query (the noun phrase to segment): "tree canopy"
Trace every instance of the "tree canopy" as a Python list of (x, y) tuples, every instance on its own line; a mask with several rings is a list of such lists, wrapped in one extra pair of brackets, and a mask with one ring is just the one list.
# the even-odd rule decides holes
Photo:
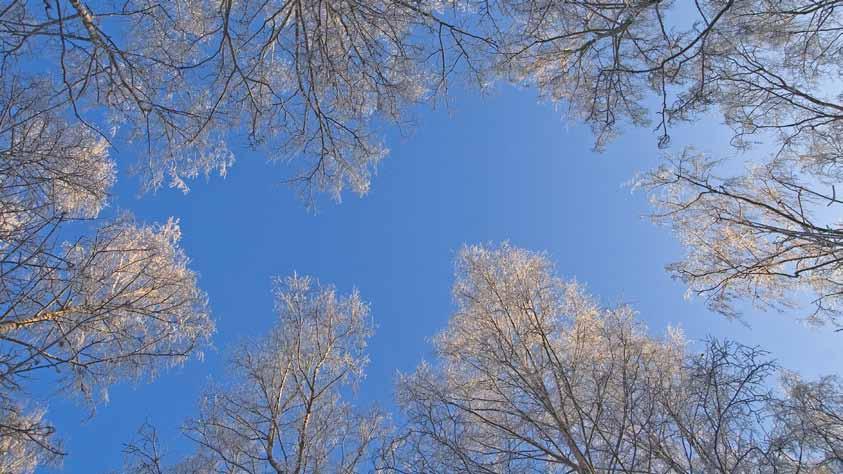
[[(651, 127), (666, 155), (663, 165), (636, 180), (653, 199), (654, 220), (673, 229), (687, 251), (669, 270), (716, 311), (735, 318), (743, 301), (788, 312), (807, 290), (815, 306), (808, 319), (841, 327), (841, 223), (829, 214), (843, 204), (835, 192), (841, 172), (843, 14), (838, 0), (630, 0), (622, 2), (553, 0), (296, 0), (124, 0), (0, 1), (0, 471), (26, 473), (61, 458), (63, 449), (41, 405), (30, 400), (32, 378), (47, 380), (63, 393), (95, 404), (115, 381), (151, 379), (161, 370), (199, 354), (215, 330), (206, 296), (181, 244), (178, 218), (145, 224), (128, 213), (105, 213), (119, 169), (137, 172), (146, 192), (169, 186), (187, 191), (193, 178), (226, 173), (246, 146), (290, 167), (284, 174), (310, 204), (318, 194), (368, 193), (378, 162), (386, 156), (385, 127), (409, 122), (414, 107), (448, 98), (452, 82), (479, 88), (508, 82), (532, 87), (591, 127), (598, 151), (627, 127)], [(367, 307), (355, 292), (346, 298), (301, 276), (278, 282), (278, 327), (259, 343), (242, 346), (231, 363), (240, 377), (210, 389), (185, 431), (200, 446), (196, 456), (172, 469), (262, 472), (356, 471), (377, 450), (379, 470), (440, 472), (757, 471), (840, 470), (841, 466), (841, 382), (834, 376), (811, 382), (780, 371), (761, 349), (711, 339), (697, 356), (676, 332), (653, 338), (627, 307), (603, 308), (575, 284), (556, 279), (545, 256), (506, 246), (465, 248), (458, 260), (455, 291), (457, 310), (434, 346), (439, 359), (400, 379), (398, 400), (408, 420), (393, 433), (381, 412), (358, 412), (343, 400), (365, 366), (364, 344), (372, 329)], [(673, 127), (716, 115), (731, 129), (733, 152), (716, 158), (690, 148), (670, 150)], [(154, 431), (149, 427), (131, 450), (133, 470), (159, 469)], [(748, 149), (757, 152), (752, 165), (726, 174), (720, 167)], [(771, 390), (769, 380), (778, 372), (781, 388)]]

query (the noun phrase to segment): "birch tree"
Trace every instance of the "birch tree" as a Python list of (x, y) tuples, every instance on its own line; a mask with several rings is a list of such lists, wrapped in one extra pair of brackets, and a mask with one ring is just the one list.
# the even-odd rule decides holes
[(558, 280), (545, 256), (504, 245), (498, 248), (468, 247), (459, 254), (454, 292), (457, 307), (446, 329), (433, 340), (437, 363), (423, 363), (414, 373), (402, 376), (398, 385), (398, 403), (408, 422), (382, 455), (383, 469), (388, 472), (643, 472), (833, 472), (842, 468), (841, 381), (833, 376), (809, 383), (790, 373), (782, 373), (780, 388), (772, 389), (771, 378), (780, 372), (764, 351), (725, 341), (707, 340), (699, 353), (677, 331), (670, 329), (663, 338), (650, 337), (629, 307), (607, 308), (599, 305), (576, 284)]
[(124, 463), (120, 471), (114, 472), (122, 474), (211, 474), (217, 472), (232, 472), (231, 470), (221, 471), (215, 469), (215, 460), (200, 454), (189, 456), (179, 462), (174, 463), (170, 462), (167, 450), (160, 441), (158, 433), (154, 426), (145, 422), (138, 430), (134, 439), (124, 445), (123, 453), (124, 457)]
[(564, 102), (574, 116), (593, 125), (599, 148), (624, 125), (655, 125), (665, 146), (669, 141), (671, 125), (677, 121), (696, 120), (711, 108), (719, 109), (735, 131), (736, 145), (748, 145), (753, 139), (776, 139), (782, 148), (803, 155), (804, 160), (820, 167), (838, 162), (840, 101), (834, 80), (840, 73), (840, 5), (835, 1), (770, 0), (677, 2), (648, 0), (614, 3), (585, 1), (517, 0), (496, 2), (498, 16), (510, 19), (505, 28), (497, 21), (493, 28), (504, 59), (501, 64), (510, 77), (535, 85), (551, 100)]
[[(3, 456), (33, 461), (39, 458), (31, 453), (32, 449), (45, 449), (49, 456), (63, 454), (52, 439), (54, 428), (42, 423), (43, 409), (37, 408), (32, 414), (23, 414), (13, 399), (27, 399), (27, 379), (46, 377), (54, 382), (56, 390), (94, 402), (105, 396), (109, 385), (120, 380), (148, 380), (154, 378), (159, 369), (183, 362), (189, 355), (198, 353), (212, 332), (213, 324), (209, 318), (204, 294), (196, 287), (196, 275), (186, 267), (187, 260), (178, 245), (179, 229), (173, 220), (162, 226), (138, 226), (125, 218), (102, 226), (94, 237), (48, 249), (60, 252), (27, 254), (6, 252), (2, 265), (2, 320), (0, 324), (0, 384), (8, 397), (0, 423), (0, 442), (13, 444)], [(29, 472), (28, 467), (7, 472)]]
[(768, 137), (815, 169), (833, 173), (839, 156), (840, 103), (834, 80), (840, 72), (840, 7), (834, 0), (714, 0), (689, 3), (653, 0), (610, 3), (593, 1), (499, 0), (494, 2), (401, 0), (322, 2), (181, 0), (164, 4), (137, 0), (115, 4), (103, 1), (53, 0), (45, 2), (7, 1), (0, 9), (0, 54), (4, 75), (32, 81), (34, 68), (48, 71), (49, 110), (61, 110), (75, 122), (109, 137), (116, 130), (145, 149), (138, 167), (150, 189), (166, 183), (185, 189), (189, 178), (215, 172), (224, 174), (234, 159), (228, 144), (242, 140), (263, 148), (271, 159), (294, 160), (293, 180), (302, 182), (306, 193), (321, 189), (337, 196), (343, 188), (366, 192), (375, 163), (387, 153), (378, 133), (380, 122), (403, 120), (408, 106), (446, 89), (442, 84), (454, 73), (482, 85), (501, 77), (536, 86), (549, 99), (563, 102), (575, 117), (593, 125), (599, 149), (626, 124), (656, 126), (663, 146), (669, 142), (672, 124), (699, 119), (712, 108), (722, 112), (740, 147)]
[(107, 142), (85, 126), (67, 122), (61, 115), (44, 107), (49, 101), (43, 81), (24, 82), (3, 75), (0, 99), (0, 449), (0, 471), (26, 474), (45, 461), (57, 460), (62, 452), (53, 427), (44, 419), (45, 408), (30, 402), (29, 379), (49, 380), (56, 392), (95, 402), (105, 397), (108, 386), (117, 381), (153, 379), (159, 369), (183, 362), (190, 354), (197, 353), (213, 331), (205, 297), (179, 243), (181, 236), (177, 221), (172, 219), (161, 225), (142, 225), (126, 213), (110, 220), (96, 219), (107, 202), (109, 189), (114, 179), (114, 165), (109, 157)]
[(221, 383), (210, 388), (200, 403), (199, 415), (185, 424), (185, 434), (199, 445), (197, 459), (210, 460), (212, 472), (264, 473), (359, 472), (370, 462), (370, 451), (383, 435), (385, 428), (385, 416), (377, 410), (363, 411), (356, 409), (345, 399), (363, 375), (368, 359), (365, 353), (366, 342), (372, 332), (369, 310), (356, 291), (346, 296), (338, 296), (332, 287), (320, 285), (309, 278), (295, 275), (276, 281), (276, 309), (279, 321), (264, 339), (244, 343), (235, 350), (228, 373), (232, 375)]
[(291, 179), (304, 184), (304, 192), (327, 191), (336, 196), (347, 187), (360, 194), (367, 191), (373, 167), (387, 152), (376, 132), (381, 121), (402, 121), (406, 106), (424, 98), (429, 90), (436, 89), (475, 44), (484, 40), (439, 17), (444, 4), (412, 0), (320, 2), (179, 0), (174, 2), (53, 0), (38, 2), (10, 0), (0, 5), (0, 66), (4, 75), (28, 82), (46, 70), (48, 101), (43, 110), (60, 110), (76, 123), (106, 138), (126, 139), (143, 149), (137, 168), (150, 190), (165, 183), (186, 190), (188, 180), (202, 174), (225, 173), (234, 160), (230, 141), (260, 147), (272, 161), (294, 161)]
[(719, 112), (733, 131), (732, 145), (741, 152), (761, 142), (774, 152), (753, 157), (758, 166), (739, 176), (718, 180), (719, 171), (709, 158), (691, 158), (692, 151), (672, 152), (680, 156), (643, 180), (656, 203), (656, 220), (672, 226), (688, 249), (685, 259), (670, 268), (689, 285), (689, 292), (705, 294), (713, 309), (734, 317), (737, 300), (746, 299), (765, 307), (786, 308), (807, 289), (817, 309), (808, 317), (813, 321), (835, 321), (838, 316), (837, 242), (838, 222), (822, 217), (838, 206), (835, 185), (841, 177), (841, 93), (837, 80), (840, 74), (842, 12), (838, 1), (767, 0), (683, 2), (643, 1), (616, 3), (529, 0), (497, 3), (502, 14), (514, 20), (505, 28), (495, 28), (506, 59), (500, 65), (510, 77), (538, 87), (546, 96), (567, 106), (573, 117), (592, 124), (599, 148), (628, 125), (654, 126), (664, 147), (669, 143), (672, 126), (678, 122), (702, 120), (707, 112)]
[(123, 473), (368, 472), (367, 454), (377, 451), (375, 471), (408, 473), (653, 472), (836, 472), (843, 468), (843, 381), (832, 375), (809, 381), (779, 367), (764, 350), (709, 338), (698, 345), (685, 340), (680, 331), (669, 329), (664, 337), (651, 337), (630, 307), (602, 307), (576, 283), (559, 280), (546, 256), (505, 245), (465, 247), (458, 257), (454, 293), (457, 307), (446, 328), (434, 340), (436, 360), (398, 378), (397, 399), (402, 427), (390, 433), (381, 414), (359, 412), (342, 400), (365, 366), (364, 344), (371, 330), (366, 307), (356, 294), (338, 298), (333, 289), (296, 275), (276, 283), (278, 324), (265, 339), (240, 345), (234, 351), (228, 378), (210, 388), (200, 404), (200, 415), (185, 425), (186, 434), (199, 445), (196, 451), (178, 463), (167, 462), (154, 430), (146, 425), (124, 451), (127, 457)]
[(38, 408), (32, 410), (11, 399), (4, 393), (0, 397), (0, 471), (10, 473), (23, 473), (34, 472), (35, 468), (39, 466), (55, 464), (62, 453), (61, 446), (54, 436), (54, 428), (44, 421), (44, 411)]
[(841, 248), (841, 229), (833, 214), (841, 203), (834, 185), (801, 175), (793, 162), (780, 159), (769, 164), (753, 165), (745, 173), (725, 178), (718, 177), (718, 161), (692, 150), (687, 150), (680, 155), (670, 159), (659, 169), (642, 177), (639, 183), (649, 191), (656, 209), (655, 220), (672, 228), (688, 250), (683, 260), (671, 266), (670, 270), (689, 285), (691, 292), (705, 296), (711, 308), (730, 316), (738, 315), (734, 305), (742, 300), (749, 300), (764, 308), (791, 309), (796, 304), (795, 297), (808, 293), (816, 309), (807, 315), (810, 321), (840, 326), (841, 265), (839, 255)]

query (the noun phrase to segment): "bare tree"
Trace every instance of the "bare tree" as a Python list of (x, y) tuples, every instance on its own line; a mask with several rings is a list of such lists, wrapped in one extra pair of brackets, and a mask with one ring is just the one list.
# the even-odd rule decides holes
[(44, 97), (48, 90), (43, 81), (27, 82), (17, 78), (3, 76), (0, 80), (0, 166), (0, 237), (2, 241), (22, 243), (33, 235), (54, 227), (61, 221), (72, 218), (85, 219), (97, 216), (105, 203), (108, 191), (114, 181), (114, 163), (109, 159), (107, 142), (83, 126), (69, 124), (57, 113), (50, 110)]
[(33, 67), (49, 73), (46, 110), (60, 109), (80, 124), (108, 138), (116, 132), (146, 148), (139, 167), (147, 186), (154, 189), (168, 179), (172, 186), (187, 189), (186, 180), (201, 174), (224, 173), (234, 160), (227, 143), (233, 139), (268, 148), (272, 160), (298, 157), (295, 178), (305, 183), (304, 191), (325, 190), (337, 196), (346, 185), (359, 194), (366, 192), (373, 167), (387, 152), (375, 133), (379, 121), (401, 121), (405, 106), (425, 97), (430, 89), (436, 89), (476, 44), (490, 43), (463, 30), (453, 14), (443, 14), (444, 3), (410, 0), (320, 2), (179, 0), (174, 2), (53, 0), (38, 2), (11, 0), (0, 6), (0, 72), (32, 81)]
[[(186, 267), (187, 260), (178, 245), (179, 229), (173, 220), (162, 226), (139, 226), (126, 217), (101, 227), (92, 239), (81, 239), (74, 243), (40, 248), (38, 253), (5, 252), (0, 266), (3, 276), (0, 286), (0, 389), (10, 397), (26, 397), (28, 380), (38, 376), (54, 380), (56, 390), (94, 402), (104, 396), (109, 385), (118, 380), (152, 379), (160, 368), (182, 363), (190, 354), (199, 354), (214, 328), (208, 314), (204, 293), (196, 287), (196, 275)], [(14, 441), (15, 437), (32, 438), (29, 433), (6, 423), (20, 423), (19, 415), (0, 419), (0, 439), (24, 447), (23, 441)], [(34, 427), (41, 415), (37, 411), (23, 420), (34, 420), (32, 430), (46, 439), (54, 432), (48, 425)], [(54, 442), (38, 441), (37, 445), (46, 448)], [(11, 405), (6, 414), (14, 414), (16, 405)], [(48, 448), (49, 453), (59, 453), (58, 449)]]
[(492, 30), (504, 59), (498, 65), (512, 78), (537, 86), (551, 100), (565, 102), (573, 116), (592, 124), (599, 148), (626, 124), (647, 125), (655, 118), (662, 145), (667, 145), (673, 122), (697, 120), (714, 107), (734, 131), (733, 143), (739, 150), (766, 140), (776, 150), (772, 157), (755, 160), (760, 166), (732, 179), (718, 180), (713, 162), (691, 157), (691, 151), (641, 181), (654, 194), (657, 221), (671, 224), (689, 250), (685, 260), (670, 269), (689, 284), (690, 291), (707, 295), (711, 308), (734, 317), (736, 299), (747, 298), (764, 307), (789, 308), (798, 290), (807, 289), (815, 295), (813, 321), (834, 321), (838, 316), (839, 284), (837, 259), (839, 222), (823, 218), (819, 208), (839, 204), (834, 186), (841, 178), (841, 97), (838, 88), (843, 20), (839, 1), (773, 0), (677, 2), (650, 0), (617, 3), (526, 0), (497, 2), (494, 16), (511, 18), (504, 29), (495, 21)]
[(643, 126), (655, 119), (663, 146), (669, 141), (671, 123), (697, 119), (712, 106), (720, 110), (735, 131), (736, 145), (748, 145), (752, 136), (770, 130), (782, 149), (802, 155), (805, 162), (819, 168), (832, 166), (839, 161), (840, 99), (834, 80), (840, 74), (841, 32), (843, 22), (838, 1), (773, 0), (672, 2), (659, 0), (645, 0), (616, 3), (592, 1), (502, 0), (496, 3), (495, 16), (509, 19), (504, 29), (494, 22), (494, 35), (503, 55), (502, 67), (512, 78), (536, 85), (550, 100), (566, 102), (575, 118), (582, 118), (594, 127), (599, 148), (624, 122)]
[(257, 342), (244, 343), (235, 351), (229, 371), (231, 377), (208, 391), (201, 403), (199, 416), (186, 424), (185, 433), (199, 445), (198, 459), (212, 459), (212, 472), (282, 473), (329, 472), (356, 472), (369, 462), (369, 451), (384, 433), (385, 418), (379, 411), (360, 412), (343, 400), (360, 378), (368, 361), (365, 351), (366, 342), (372, 331), (368, 308), (355, 291), (350, 296), (337, 296), (333, 288), (314, 283), (308, 278), (295, 275), (276, 282), (276, 304), (279, 320), (268, 336)]
[(36, 467), (46, 465), (55, 464), (63, 453), (60, 445), (54, 437), (54, 428), (43, 420), (44, 412), (40, 409), (29, 409), (9, 398), (4, 393), (0, 393), (0, 472), (9, 473), (33, 473)]
[(788, 308), (793, 306), (793, 297), (806, 290), (814, 295), (813, 302), (816, 308), (809, 318), (816, 322), (830, 322), (838, 326), (841, 307), (841, 270), (840, 253), (843, 234), (830, 212), (840, 205), (835, 186), (798, 174), (798, 163), (782, 158), (766, 165), (754, 165), (744, 174), (722, 180), (715, 175), (718, 162), (692, 150), (686, 150), (657, 170), (642, 177), (638, 183), (649, 191), (656, 210), (655, 220), (671, 226), (688, 250), (684, 260), (669, 267), (673, 273), (688, 284), (691, 292), (706, 296), (712, 309), (731, 316), (738, 315), (733, 304), (744, 297), (763, 307)]
[(356, 295), (338, 299), (333, 290), (296, 275), (279, 282), (276, 293), (280, 322), (264, 340), (240, 345), (232, 357), (231, 378), (211, 388), (203, 399), (199, 417), (186, 423), (186, 434), (200, 445), (196, 453), (178, 464), (165, 464), (154, 428), (143, 426), (136, 441), (127, 445), (124, 472), (150, 473), (279, 472), (359, 472), (367, 469), (366, 454), (380, 445), (376, 472), (436, 473), (601, 472), (836, 472), (843, 467), (843, 381), (831, 375), (812, 382), (779, 368), (762, 349), (708, 339), (696, 353), (680, 332), (669, 328), (664, 338), (652, 338), (629, 307), (603, 308), (575, 284), (557, 279), (546, 256), (503, 245), (499, 247), (466, 247), (459, 256), (454, 291), (457, 308), (446, 329), (434, 339), (438, 363), (424, 364), (398, 381), (398, 402), (405, 425), (386, 442), (384, 418), (380, 413), (360, 414), (341, 399), (363, 372), (365, 340), (371, 332), (366, 305)]
[(773, 441), (772, 445), (786, 466), (796, 466), (804, 463), (803, 459), (807, 459), (818, 468), (819, 472), (831, 472), (840, 469), (843, 458), (843, 395), (843, 382), (837, 377), (824, 377), (814, 382), (806, 382), (790, 372), (783, 377), (783, 385), (787, 396), (782, 399), (774, 400), (771, 405), (777, 421), (773, 434)]
[(59, 247), (60, 253), (50, 259), (45, 255), (11, 255), (3, 262), (1, 339), (4, 348), (0, 376), (4, 384), (15, 384), (18, 377), (42, 368), (56, 368), (62, 376), (62, 385), (87, 397), (96, 396), (95, 390), (123, 377), (153, 377), (156, 365), (178, 363), (190, 354), (214, 329), (207, 312), (205, 296), (196, 286), (196, 275), (186, 267), (187, 259), (178, 247), (179, 229), (174, 220), (158, 227), (138, 226), (125, 218), (101, 227), (95, 237)]
[[(119, 473), (124, 474), (211, 474), (219, 471), (215, 468), (215, 461), (209, 457), (198, 454), (187, 457), (183, 460), (174, 464), (168, 463), (166, 458), (169, 453), (161, 445), (157, 431), (154, 426), (144, 423), (138, 430), (137, 435), (134, 440), (125, 444), (123, 451), (124, 457), (124, 463)], [(233, 472), (228, 469), (220, 472)]]
[(535, 85), (552, 101), (565, 101), (574, 115), (594, 125), (598, 148), (616, 133), (619, 124), (645, 125), (656, 118), (662, 144), (667, 144), (673, 122), (696, 119), (714, 105), (735, 130), (736, 145), (747, 145), (754, 134), (772, 130), (782, 150), (801, 155), (805, 164), (831, 173), (839, 155), (840, 104), (832, 82), (840, 70), (840, 7), (836, 0), (713, 0), (688, 3), (659, 0), (639, 0), (625, 2), (522, 0), (432, 2), (399, 0), (326, 2), (182, 0), (164, 3), (135, 0), (120, 3), (74, 0), (34, 2), (10, 0), (0, 8), (0, 65), (4, 74), (31, 80), (33, 64), (49, 72), (47, 109), (63, 110), (78, 123), (111, 137), (111, 128), (125, 130), (124, 136), (147, 145), (140, 169), (152, 189), (166, 181), (185, 189), (186, 179), (216, 171), (224, 173), (234, 159), (226, 144), (240, 136), (272, 150), (270, 157), (299, 158), (295, 179), (304, 182), (306, 193), (320, 188), (337, 196), (345, 186), (361, 193), (368, 189), (371, 172), (387, 151), (376, 135), (379, 122), (402, 120), (407, 106), (444, 89), (443, 83), (455, 70), (482, 84), (494, 79), (493, 69), (507, 78)]
[(656, 220), (672, 225), (688, 248), (687, 258), (670, 269), (688, 284), (691, 292), (706, 294), (713, 309), (734, 316), (736, 299), (747, 298), (765, 307), (790, 308), (794, 296), (804, 288), (815, 294), (813, 321), (834, 321), (838, 316), (839, 284), (837, 259), (839, 222), (823, 218), (819, 208), (839, 204), (834, 186), (841, 178), (841, 96), (837, 79), (841, 73), (843, 10), (837, 1), (772, 0), (673, 2), (650, 0), (617, 3), (526, 0), (497, 2), (499, 14), (512, 19), (507, 28), (494, 28), (504, 59), (500, 65), (509, 76), (536, 86), (552, 100), (565, 102), (574, 117), (583, 119), (593, 126), (599, 148), (626, 123), (638, 125), (655, 124), (664, 146), (669, 140), (672, 123), (697, 120), (710, 110), (720, 111), (734, 132), (732, 143), (739, 150), (764, 141), (775, 150), (773, 156), (755, 160), (760, 165), (741, 176), (719, 181), (713, 162), (690, 157), (691, 151), (643, 180), (656, 200)]
[(402, 433), (383, 451), (382, 468), (390, 472), (721, 472), (831, 472), (841, 468), (841, 384), (835, 377), (809, 384), (788, 373), (782, 390), (771, 389), (769, 381), (777, 369), (762, 350), (727, 342), (708, 341), (702, 353), (692, 353), (680, 333), (670, 330), (664, 339), (650, 338), (629, 307), (603, 308), (573, 283), (565, 283), (553, 276), (551, 266), (544, 256), (504, 245), (499, 248), (468, 247), (459, 255), (454, 292), (457, 308), (446, 329), (434, 340), (438, 364), (422, 364), (415, 373), (401, 377), (397, 398), (407, 421)]
[[(465, 49), (463, 41), (483, 41), (438, 18), (433, 5), (420, 2), (217, 2), (190, 0), (163, 3), (136, 1), (118, 3), (54, 0), (43, 2), (12, 0), (0, 4), (0, 310), (0, 386), (5, 400), (3, 438), (15, 459), (31, 459), (17, 468), (26, 473), (40, 461), (61, 453), (50, 426), (42, 421), (43, 408), (17, 402), (28, 395), (24, 377), (55, 373), (58, 388), (94, 401), (116, 380), (154, 376), (158, 368), (182, 361), (206, 341), (213, 329), (205, 299), (178, 243), (180, 234), (176, 221), (151, 226), (138, 224), (129, 216), (95, 224), (94, 234), (84, 234), (85, 221), (97, 219), (116, 175), (109, 153), (113, 141), (125, 139), (146, 146), (139, 167), (148, 187), (157, 188), (168, 178), (173, 186), (186, 188), (185, 179), (217, 171), (223, 174), (233, 160), (226, 141), (244, 132), (252, 144), (279, 147), (282, 158), (300, 154), (310, 159), (301, 168), (306, 192), (317, 188), (338, 194), (345, 185), (365, 193), (373, 165), (386, 151), (371, 135), (373, 124), (384, 118), (398, 120), (405, 105), (423, 96), (429, 83), (439, 87), (460, 58), (449, 59), (452, 48)], [(438, 31), (436, 43), (417, 42), (419, 28)], [(427, 69), (432, 57), (441, 65), (438, 74)]]
[(141, 225), (128, 215), (97, 223), (94, 234), (67, 240), (84, 231), (105, 205), (114, 176), (114, 166), (108, 155), (107, 142), (82, 124), (71, 125), (49, 107), (43, 81), (25, 82), (5, 76), (0, 80), (0, 285), (0, 442), (4, 472), (30, 472), (39, 462), (53, 460), (61, 451), (52, 427), (43, 420), (44, 408), (20, 401), (30, 398), (26, 381), (37, 376), (53, 381), (56, 390), (94, 402), (105, 395), (106, 388), (117, 380), (153, 378), (159, 368), (180, 363), (206, 342), (213, 330), (204, 293), (197, 286), (196, 275), (187, 268), (188, 259), (179, 245), (180, 231), (175, 219), (161, 225)]

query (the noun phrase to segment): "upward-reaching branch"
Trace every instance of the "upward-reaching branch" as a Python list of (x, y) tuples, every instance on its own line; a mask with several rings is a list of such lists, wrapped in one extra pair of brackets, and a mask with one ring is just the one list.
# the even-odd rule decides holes
[(644, 176), (639, 184), (648, 189), (656, 209), (655, 220), (671, 226), (689, 251), (684, 259), (670, 267), (671, 271), (690, 286), (690, 291), (706, 296), (711, 307), (717, 311), (732, 316), (738, 315), (733, 304), (744, 297), (763, 307), (790, 308), (799, 290), (812, 292), (815, 308), (810, 320), (840, 325), (841, 297), (843, 290), (839, 277), (842, 268), (843, 231), (828, 213), (840, 205), (835, 186), (806, 180), (798, 175), (798, 163), (783, 159), (750, 168), (745, 175), (723, 180), (714, 176), (717, 162), (691, 150), (687, 150), (657, 170)]

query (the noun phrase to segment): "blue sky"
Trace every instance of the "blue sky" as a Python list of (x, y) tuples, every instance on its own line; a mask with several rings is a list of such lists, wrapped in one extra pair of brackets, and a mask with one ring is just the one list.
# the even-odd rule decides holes
[[(561, 111), (540, 103), (532, 91), (506, 88), (490, 95), (458, 94), (449, 110), (420, 111), (412, 134), (391, 133), (385, 138), (392, 153), (380, 166), (369, 195), (362, 198), (346, 194), (341, 204), (322, 202), (316, 215), (309, 213), (282, 181), (288, 174), (282, 163), (268, 164), (261, 154), (241, 149), (228, 177), (195, 181), (188, 196), (169, 188), (138, 198), (137, 183), (126, 174), (127, 159), (117, 156), (121, 169), (111, 208), (131, 210), (141, 221), (164, 221), (169, 215), (181, 219), (183, 245), (209, 296), (218, 331), (203, 363), (194, 360), (149, 384), (113, 386), (108, 404), (100, 406), (92, 419), (85, 407), (71, 401), (52, 401), (48, 414), (64, 438), (68, 456), (61, 472), (103, 472), (120, 467), (122, 445), (147, 420), (156, 426), (173, 460), (191, 447), (177, 431), (183, 419), (196, 413), (196, 401), (209, 379), (223, 377), (225, 355), (233, 342), (265, 333), (274, 323), (269, 277), (297, 272), (335, 285), (343, 293), (356, 287), (370, 304), (377, 331), (370, 344), (371, 363), (357, 399), (360, 404), (376, 402), (389, 407), (396, 372), (411, 370), (432, 352), (428, 339), (445, 326), (452, 305), (450, 293), (454, 255), (464, 243), (509, 241), (516, 246), (547, 251), (561, 276), (577, 279), (606, 304), (631, 303), (655, 334), (661, 333), (668, 324), (682, 327), (691, 339), (710, 334), (764, 347), (784, 366), (811, 376), (839, 371), (843, 357), (840, 336), (827, 329), (807, 329), (787, 315), (747, 312), (745, 320), (752, 328), (708, 312), (700, 300), (684, 300), (685, 288), (664, 272), (664, 265), (678, 258), (681, 250), (668, 229), (655, 226), (642, 216), (647, 213), (646, 197), (623, 186), (636, 174), (658, 164), (656, 136), (648, 130), (628, 130), (601, 154), (591, 152), (593, 140), (587, 127), (564, 122)], [(672, 150), (690, 143), (713, 153), (728, 151), (728, 132), (713, 121), (676, 130)]]

